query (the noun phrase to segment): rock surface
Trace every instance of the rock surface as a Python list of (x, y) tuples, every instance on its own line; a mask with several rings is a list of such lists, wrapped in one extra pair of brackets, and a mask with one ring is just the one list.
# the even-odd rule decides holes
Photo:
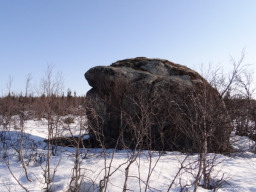
[(87, 98), (89, 102), (87, 111), (89, 126), (89, 132), (91, 139), (92, 146), (97, 147), (101, 145), (108, 147), (162, 150), (172, 150), (199, 151), (207, 139), (207, 145), (208, 151), (222, 152), (227, 150), (229, 146), (229, 137), (231, 130), (230, 120), (227, 115), (225, 106), (220, 98), (217, 90), (211, 87), (209, 83), (196, 72), (182, 65), (176, 64), (166, 60), (158, 59), (150, 59), (143, 57), (129, 59), (118, 61), (109, 66), (99, 66), (92, 68), (85, 73), (85, 77), (92, 88), (87, 94)]

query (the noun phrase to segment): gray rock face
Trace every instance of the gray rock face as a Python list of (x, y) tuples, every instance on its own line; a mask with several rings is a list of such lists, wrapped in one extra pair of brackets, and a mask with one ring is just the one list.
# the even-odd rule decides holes
[(138, 57), (140, 58), (129, 59), (118, 61), (109, 66), (99, 66), (92, 68), (85, 73), (85, 77), (92, 88), (87, 94), (87, 98), (89, 101), (87, 113), (89, 125), (89, 131), (92, 145), (96, 147), (101, 145), (102, 141), (106, 147), (131, 148), (138, 148), (158, 150), (173, 150), (200, 151), (203, 144), (207, 139), (208, 151), (214, 151), (221, 152), (227, 150), (229, 146), (229, 137), (231, 130), (230, 121), (227, 115), (225, 106), (219, 97), (218, 91), (211, 87), (209, 83), (196, 72), (184, 66), (176, 64), (166, 60)]

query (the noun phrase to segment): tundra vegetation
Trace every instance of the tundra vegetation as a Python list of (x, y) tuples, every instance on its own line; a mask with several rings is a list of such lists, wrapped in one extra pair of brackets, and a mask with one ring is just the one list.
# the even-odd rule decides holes
[[(225, 73), (221, 68), (204, 70), (201, 73), (213, 87), (219, 91), (219, 98), (212, 97), (207, 82), (203, 82), (200, 94), (192, 89), (181, 98), (185, 101), (189, 99), (190, 105), (181, 105), (185, 102), (173, 102), (173, 94), (167, 95), (160, 92), (164, 87), (157, 89), (149, 100), (144, 94), (136, 91), (127, 82), (125, 78), (115, 84), (118, 98), (114, 104), (109, 95), (105, 95), (103, 103), (89, 97), (79, 96), (69, 90), (64, 94), (62, 80), (60, 74), (53, 74), (53, 69), (49, 66), (44, 78), (39, 86), (35, 89), (31, 87), (32, 76), (27, 77), (25, 93), (17, 94), (12, 92), (11, 87), (12, 81), (8, 81), (8, 93), (0, 98), (0, 162), (5, 165), (15, 181), (23, 191), (31, 191), (29, 183), (40, 183), (42, 191), (58, 191), (55, 183), (57, 182), (56, 175), (61, 172), (60, 165), (67, 147), (73, 147), (68, 157), (74, 159), (69, 181), (62, 190), (71, 192), (86, 191), (109, 191), (114, 184), (112, 179), (117, 172), (122, 172), (123, 180), (116, 191), (132, 191), (135, 184), (138, 191), (163, 191), (163, 189), (154, 187), (153, 177), (161, 159), (167, 155), (171, 150), (179, 150), (183, 154), (177, 158), (178, 168), (169, 174), (170, 180), (164, 191), (196, 191), (200, 188), (216, 191), (225, 185), (229, 185), (228, 178), (219, 168), (222, 162), (218, 158), (218, 153), (213, 153), (222, 143), (215, 142), (218, 137), (218, 142), (222, 141), (222, 135), (214, 131), (216, 127), (225, 128), (229, 122), (233, 133), (242, 136), (247, 136), (256, 142), (256, 102), (254, 98), (254, 88), (255, 84), (252, 73), (248, 70), (248, 66), (243, 63), (244, 57), (243, 53), (240, 60), (232, 60), (232, 68), (230, 72)], [(47, 129), (47, 136), (43, 143), (31, 138), (27, 132), (26, 124), (32, 120), (44, 122)], [(110, 114), (118, 116), (118, 121), (114, 122), (119, 132), (106, 130), (105, 125), (109, 123), (104, 117), (108, 112), (108, 105), (115, 107), (118, 114)], [(182, 134), (164, 135), (167, 120), (173, 122)], [(84, 159), (93, 161), (102, 163), (101, 170), (95, 171), (88, 169)], [(217, 150), (217, 152), (229, 156), (237, 154), (237, 150), (227, 145), (225, 150)], [(18, 175), (12, 166), (11, 161), (19, 162), (23, 175)], [(123, 100), (129, 101), (129, 107), (136, 107), (135, 113), (128, 113), (125, 109)], [(30, 171), (32, 166), (38, 166), (41, 170), (42, 176), (36, 176)], [(173, 149), (166, 150), (167, 140), (169, 136)], [(6, 182), (2, 182), (7, 191), (12, 191), (10, 186)], [(125, 157), (123, 161), (117, 161), (120, 152)], [(162, 111), (162, 107), (169, 108), (175, 108), (176, 112), (166, 110)], [(165, 107), (159, 103), (159, 99), (167, 101)], [(188, 129), (188, 122), (196, 128), (197, 129)], [(88, 124), (87, 117), (93, 120), (93, 124)], [(115, 140), (111, 140), (107, 135), (114, 135)], [(183, 138), (190, 138), (189, 143)], [(224, 103), (227, 110), (223, 110)], [(101, 115), (97, 112), (104, 111)], [(89, 133), (91, 138), (87, 139)], [(183, 178), (190, 178), (188, 181)], [(136, 175), (133, 170), (137, 170)], [(128, 96), (132, 93), (133, 97)], [(153, 129), (156, 126), (158, 130)]]

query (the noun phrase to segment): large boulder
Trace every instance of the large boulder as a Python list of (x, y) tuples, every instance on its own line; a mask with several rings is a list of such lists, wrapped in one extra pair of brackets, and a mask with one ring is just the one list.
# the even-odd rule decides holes
[(89, 127), (90, 141), (93, 147), (98, 147), (103, 145), (106, 147), (163, 150), (201, 151), (203, 147), (207, 146), (208, 151), (223, 152), (229, 148), (229, 138), (231, 131), (230, 119), (228, 117), (225, 106), (219, 95), (218, 91), (211, 86), (207, 81), (196, 72), (182, 65), (176, 64), (166, 60), (158, 59), (150, 59), (143, 57), (123, 60), (114, 63), (110, 66), (99, 66), (92, 68), (85, 73), (85, 77), (92, 88), (87, 94), (88, 105), (87, 112)]

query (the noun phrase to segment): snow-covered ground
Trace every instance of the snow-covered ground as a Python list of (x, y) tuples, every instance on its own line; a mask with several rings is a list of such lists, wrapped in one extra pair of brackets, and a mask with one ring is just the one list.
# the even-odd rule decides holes
[[(173, 184), (169, 191), (181, 191), (181, 187), (187, 186), (185, 191), (193, 191), (193, 184), (194, 178), (198, 164), (194, 163), (198, 158), (198, 154), (192, 154), (188, 155), (177, 152), (167, 152), (161, 155), (159, 152), (149, 151), (136, 152), (127, 150), (108, 150), (104, 153), (101, 149), (86, 149), (80, 148), (80, 167), (82, 178), (82, 184), (81, 191), (98, 191), (100, 182), (109, 173), (110, 175), (106, 192), (122, 191), (125, 181), (125, 177), (128, 165), (131, 163), (129, 170), (127, 184), (127, 191), (145, 191), (147, 185), (147, 191), (167, 191), (173, 181)], [(40, 120), (30, 120), (25, 123), (25, 136), (23, 154), (25, 158), (28, 174), (30, 181), (26, 178), (24, 170), (16, 154), (15, 149), (10, 148), (6, 150), (2, 145), (0, 153), (1, 157), (0, 162), (0, 191), (25, 191), (19, 185), (14, 176), (30, 191), (42, 191), (45, 187), (44, 172), (47, 152), (46, 145), (43, 140), (47, 138), (47, 122), (44, 118)], [(256, 155), (250, 150), (255, 143), (246, 137), (241, 137), (231, 134), (231, 142), (236, 152), (226, 156), (218, 154), (208, 154), (209, 166), (214, 158), (214, 169), (212, 173), (213, 183), (220, 184), (218, 191), (242, 192), (251, 191), (256, 191)], [(58, 147), (57, 155), (51, 157), (51, 168), (52, 172), (56, 170), (54, 179), (51, 185), (52, 191), (67, 191), (70, 183), (75, 162), (75, 149), (67, 147)], [(78, 134), (80, 125), (77, 118), (74, 123), (70, 124), (72, 133)], [(10, 133), (12, 138), (19, 137), (19, 131), (13, 129)], [(60, 135), (71, 135), (70, 131), (66, 129)], [(212, 191), (199, 187), (198, 192)], [(133, 155), (139, 155), (133, 163)], [(185, 168), (180, 170), (181, 165)], [(9, 165), (10, 170), (6, 166)]]

